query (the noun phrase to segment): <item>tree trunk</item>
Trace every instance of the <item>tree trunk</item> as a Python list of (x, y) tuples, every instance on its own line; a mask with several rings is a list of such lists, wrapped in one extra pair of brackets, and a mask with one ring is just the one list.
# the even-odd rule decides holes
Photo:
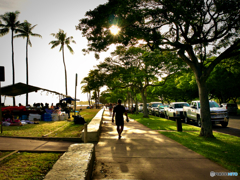
[(98, 88), (97, 94), (98, 92), (97, 97), (98, 102), (96, 103), (99, 105), (97, 105), (99, 109), (100, 97), (100, 89)]
[(148, 117), (147, 104), (147, 99), (145, 93), (146, 89), (144, 88), (142, 89), (141, 90), (141, 94), (143, 102), (143, 117), (148, 118), (149, 116)]
[(136, 112), (134, 113), (138, 114), (138, 102), (137, 97), (136, 95), (135, 106)]
[[(13, 40), (13, 29), (12, 32), (11, 40), (12, 50), (12, 72), (13, 70), (12, 74), (13, 72), (13, 78), (12, 76), (13, 80), (13, 86), (15, 83), (15, 74), (14, 61), (14, 53)], [(13, 96), (13, 106), (15, 106), (15, 96)]]
[[(26, 49), (26, 84), (28, 85), (29, 84), (28, 79), (28, 38), (27, 36)], [(28, 104), (28, 91), (26, 94), (26, 107)]]
[(128, 101), (127, 99), (128, 103), (128, 108), (130, 111), (131, 105), (130, 106), (130, 101), (131, 95), (130, 97), (130, 92), (127, 92), (127, 97)]
[(200, 102), (201, 106), (201, 112), (200, 110), (201, 118), (201, 129), (200, 136), (209, 137), (213, 137), (212, 129), (212, 125), (210, 112), (208, 96), (208, 90), (207, 88), (206, 81), (203, 81), (197, 80), (198, 87), (199, 93)]
[(90, 102), (91, 104), (90, 100), (91, 102), (91, 93), (89, 93), (91, 92), (87, 93), (88, 103), (89, 101), (89, 108), (91, 106)]
[(67, 74), (65, 62), (64, 55), (64, 46), (63, 44), (62, 53), (63, 57), (63, 61), (65, 73), (65, 85), (66, 93), (66, 97), (68, 95), (67, 88)]

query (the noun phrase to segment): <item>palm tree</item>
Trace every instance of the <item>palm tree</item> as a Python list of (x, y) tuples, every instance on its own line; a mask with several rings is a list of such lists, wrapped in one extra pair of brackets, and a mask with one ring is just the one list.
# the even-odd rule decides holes
[[(81, 87), (82, 91), (82, 93), (87, 93), (87, 97), (89, 105), (90, 108), (91, 104), (91, 90), (88, 84), (86, 84)], [(84, 77), (84, 80), (80, 83), (87, 83)]]
[(64, 45), (67, 45), (67, 47), (72, 55), (74, 52), (72, 48), (71, 48), (69, 44), (72, 42), (73, 43), (77, 43), (73, 40), (73, 36), (67, 37), (67, 33), (64, 33), (64, 31), (60, 29), (59, 28), (59, 32), (55, 34), (55, 33), (50, 34), (58, 40), (54, 40), (49, 43), (50, 44), (52, 45), (51, 49), (55, 48), (56, 46), (60, 45), (60, 50), (58, 51), (62, 51), (63, 58), (63, 62), (65, 71), (65, 81), (66, 95), (66, 97), (68, 93), (67, 92), (67, 74), (65, 62), (64, 55)]
[[(30, 40), (30, 36), (41, 37), (42, 37), (41, 35), (33, 33), (32, 31), (36, 26), (37, 25), (31, 26), (31, 24), (27, 21), (25, 19), (24, 24), (23, 22), (19, 28), (19, 33), (21, 33), (14, 36), (15, 37), (21, 37), (25, 38), (26, 36), (26, 82), (28, 86), (28, 46), (29, 44), (31, 48), (32, 46), (32, 44)], [(26, 105), (28, 105), (28, 93), (26, 93)]]
[[(13, 34), (18, 32), (18, 27), (20, 26), (20, 22), (16, 20), (20, 12), (18, 11), (14, 11), (16, 12), (8, 12), (3, 15), (0, 15), (0, 19), (1, 18), (5, 24), (0, 23), (0, 28), (3, 28), (1, 29), (0, 30), (0, 36), (6, 35), (9, 31), (11, 28), (11, 37), (12, 53), (12, 63), (13, 79), (13, 86), (15, 83), (15, 77), (14, 60), (14, 56), (13, 39)], [(15, 97), (13, 97), (13, 106), (15, 106)]]

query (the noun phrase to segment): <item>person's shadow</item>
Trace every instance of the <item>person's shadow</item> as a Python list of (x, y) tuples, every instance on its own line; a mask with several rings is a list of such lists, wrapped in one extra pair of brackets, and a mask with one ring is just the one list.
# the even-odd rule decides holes
[[(131, 161), (132, 153), (132, 144), (127, 143), (123, 142), (120, 138), (120, 140), (118, 140), (116, 144), (114, 144), (116, 145), (111, 147), (112, 157), (115, 162), (118, 162), (118, 163), (120, 166), (120, 168), (121, 172), (125, 173), (129, 171), (127, 164), (128, 163)], [(120, 162), (119, 164), (119, 158), (123, 158), (121, 157), (125, 157), (127, 158), (124, 162)], [(130, 150), (127, 150), (128, 149)]]

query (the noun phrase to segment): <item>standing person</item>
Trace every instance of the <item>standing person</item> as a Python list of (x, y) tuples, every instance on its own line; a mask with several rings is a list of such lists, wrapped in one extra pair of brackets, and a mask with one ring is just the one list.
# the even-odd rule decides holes
[(124, 126), (124, 119), (123, 114), (124, 112), (127, 118), (127, 122), (129, 121), (128, 118), (127, 113), (124, 107), (124, 106), (121, 105), (121, 101), (119, 98), (118, 103), (118, 105), (114, 107), (113, 111), (112, 122), (114, 122), (114, 116), (116, 112), (115, 121), (116, 119), (117, 130), (119, 137), (120, 140), (121, 138), (121, 134), (123, 130)]
[(113, 106), (114, 105), (110, 104), (109, 107), (110, 118), (112, 116), (112, 112)]

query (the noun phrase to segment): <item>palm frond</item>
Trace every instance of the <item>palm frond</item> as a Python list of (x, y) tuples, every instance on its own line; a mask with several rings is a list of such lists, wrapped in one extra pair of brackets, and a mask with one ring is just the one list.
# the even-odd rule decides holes
[(38, 37), (42, 38), (43, 37), (39, 34), (32, 33), (31, 36)]
[(37, 24), (33, 26), (29, 29), (31, 30), (34, 29), (37, 25)]
[(54, 37), (57, 35), (54, 33), (49, 34), (52, 35)]
[(48, 44), (53, 46), (50, 48), (52, 49), (59, 45), (60, 43), (60, 41), (54, 41), (56, 40), (52, 41)]
[(74, 55), (74, 52), (72, 48), (68, 45), (67, 46), (67, 47), (72, 55), (73, 53)]
[(24, 39), (26, 37), (28, 37), (22, 34), (18, 34), (13, 37), (16, 38), (22, 37)]
[(0, 37), (4, 36), (5, 35), (9, 32), (9, 28), (2, 28), (4, 29), (0, 29)]

